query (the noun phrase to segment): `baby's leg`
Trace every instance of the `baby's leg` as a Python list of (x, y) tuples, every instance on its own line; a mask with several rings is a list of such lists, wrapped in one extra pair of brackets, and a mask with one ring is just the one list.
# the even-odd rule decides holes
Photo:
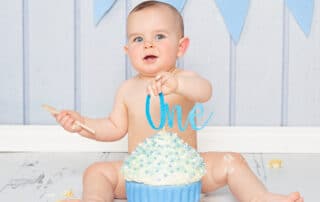
[(96, 163), (90, 166), (85, 172), (83, 179), (83, 202), (112, 202), (114, 198), (126, 198), (125, 189), (125, 181), (123, 176), (120, 170), (122, 165), (122, 161), (118, 161), (116, 162), (106, 162)]
[(83, 179), (83, 195), (82, 200), (66, 200), (62, 202), (112, 202), (116, 198), (126, 198), (125, 189), (125, 181), (123, 176), (120, 171), (122, 164), (121, 160), (116, 162), (103, 162), (95, 163), (87, 168), (84, 174)]
[(200, 155), (203, 157), (206, 164), (207, 174), (203, 177), (202, 182), (203, 186), (202, 191), (205, 192), (211, 192), (225, 185), (228, 185), (231, 191), (238, 200), (242, 202), (304, 202), (299, 193), (293, 193), (289, 195), (284, 195), (274, 194), (267, 191), (265, 187), (254, 174), (251, 170), (247, 164), (245, 160), (240, 154), (234, 153), (207, 152)]

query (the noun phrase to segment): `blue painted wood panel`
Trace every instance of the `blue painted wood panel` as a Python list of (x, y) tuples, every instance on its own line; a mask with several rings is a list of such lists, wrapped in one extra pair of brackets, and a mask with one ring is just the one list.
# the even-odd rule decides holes
[(5, 124), (10, 124), (14, 123), (21, 124), (23, 123), (23, 87), (24, 83), (23, 74), (23, 17), (22, 19), (23, 11), (23, 5), (21, 0), (4, 0), (0, 2), (0, 123)]
[(74, 72), (75, 68), (74, 63), (74, 4), (74, 0), (34, 0), (29, 2), (28, 9), (29, 20), (28, 21), (28, 35), (29, 39), (28, 48), (28, 67), (26, 73), (28, 77), (28, 87), (27, 91), (28, 95), (27, 99), (25, 100), (28, 111), (27, 123), (33, 124), (50, 123), (55, 123), (51, 116), (40, 107), (45, 103), (61, 108), (74, 108)]
[(256, 0), (251, 2), (249, 11), (241, 39), (236, 49), (236, 55), (234, 59), (236, 60), (235, 97), (235, 125), (280, 125), (281, 121), (282, 78), (283, 50), (283, 2), (278, 0), (271, 0), (267, 1), (261, 0)]
[(80, 58), (80, 93), (78, 98), (80, 101), (80, 111), (84, 114), (91, 117), (105, 117), (111, 112), (116, 91), (121, 83), (126, 77), (126, 65), (125, 56), (123, 48), (126, 42), (125, 36), (126, 6), (126, 1), (117, 1), (109, 12), (101, 21), (97, 27), (94, 23), (92, 10), (92, 1), (83, 0), (80, 5), (81, 11), (80, 19), (82, 19), (80, 23)]
[(313, 22), (309, 37), (306, 37), (298, 26), (292, 15), (289, 15), (289, 21), (288, 25), (289, 33), (289, 42), (288, 65), (289, 66), (288, 73), (288, 101), (287, 105), (288, 109), (287, 121), (288, 125), (295, 125), (318, 126), (320, 125), (320, 0), (315, 0)]

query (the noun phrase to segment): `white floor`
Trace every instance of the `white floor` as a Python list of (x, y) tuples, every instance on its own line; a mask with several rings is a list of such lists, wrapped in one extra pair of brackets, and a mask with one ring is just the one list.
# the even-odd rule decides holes
[[(127, 153), (0, 153), (0, 202), (54, 202), (64, 198), (68, 191), (73, 193), (74, 197), (79, 197), (81, 194), (81, 189), (82, 174), (86, 167), (97, 161), (109, 161), (123, 159)], [(256, 174), (271, 191), (282, 193), (287, 193), (299, 190), (303, 195), (306, 202), (316, 202), (320, 200), (318, 196), (320, 176), (320, 154), (244, 154), (250, 166)], [(202, 202), (236, 202), (227, 188), (224, 188), (213, 193), (203, 196)], [(268, 167), (268, 162), (272, 159), (281, 159), (283, 163), (282, 168), (274, 169)], [(115, 200), (119, 202), (125, 200)]]

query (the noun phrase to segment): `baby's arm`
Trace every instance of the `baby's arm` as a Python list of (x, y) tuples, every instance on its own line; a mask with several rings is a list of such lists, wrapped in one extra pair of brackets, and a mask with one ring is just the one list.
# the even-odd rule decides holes
[(161, 92), (165, 94), (175, 93), (183, 96), (194, 102), (204, 102), (208, 101), (211, 97), (212, 92), (212, 88), (210, 82), (194, 72), (190, 71), (183, 70), (178, 72), (174, 75), (173, 73), (167, 72), (162, 72), (156, 76), (156, 78), (151, 82), (147, 89), (149, 94), (157, 95)]
[(176, 76), (178, 84), (177, 86), (176, 93), (181, 95), (187, 98), (192, 101), (202, 103), (207, 101), (211, 98), (212, 92), (212, 87), (210, 82), (196, 73), (191, 71), (187, 71), (186, 70), (179, 72)]
[[(128, 122), (127, 117), (127, 111), (126, 106), (124, 100), (125, 88), (123, 84), (118, 91), (116, 95), (113, 110), (110, 115), (110, 116), (105, 118), (95, 119), (90, 118), (81, 116), (80, 114), (74, 111), (66, 110), (61, 111), (58, 115), (55, 116), (58, 123), (63, 126), (64, 129), (70, 132), (76, 132), (85, 137), (101, 141), (115, 141), (121, 139), (127, 132)], [(82, 123), (95, 130), (95, 135), (86, 130), (76, 125), (74, 121), (78, 121)]]

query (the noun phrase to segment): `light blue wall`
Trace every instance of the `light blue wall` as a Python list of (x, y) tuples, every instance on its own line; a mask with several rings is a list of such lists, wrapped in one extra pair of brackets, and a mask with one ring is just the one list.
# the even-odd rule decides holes
[[(92, 117), (106, 116), (111, 110), (113, 103), (113, 96), (121, 82), (135, 73), (122, 50), (126, 41), (125, 34), (125, 22), (128, 11), (142, 0), (118, 0), (104, 19), (96, 27), (93, 22), (93, 0), (1, 0), (0, 6), (0, 124), (55, 124), (53, 118), (40, 108), (45, 103), (61, 108), (70, 108)], [(210, 125), (297, 125), (320, 126), (320, 0), (315, 1), (314, 17), (310, 35), (305, 36), (286, 7), (283, 0), (251, 0), (248, 16), (239, 43), (233, 43), (214, 0), (188, 0), (183, 11), (186, 33), (191, 38), (191, 45), (185, 57), (178, 62), (180, 67), (197, 71), (212, 82), (214, 89), (213, 98), (205, 105), (207, 113), (214, 112), (215, 116)]]

